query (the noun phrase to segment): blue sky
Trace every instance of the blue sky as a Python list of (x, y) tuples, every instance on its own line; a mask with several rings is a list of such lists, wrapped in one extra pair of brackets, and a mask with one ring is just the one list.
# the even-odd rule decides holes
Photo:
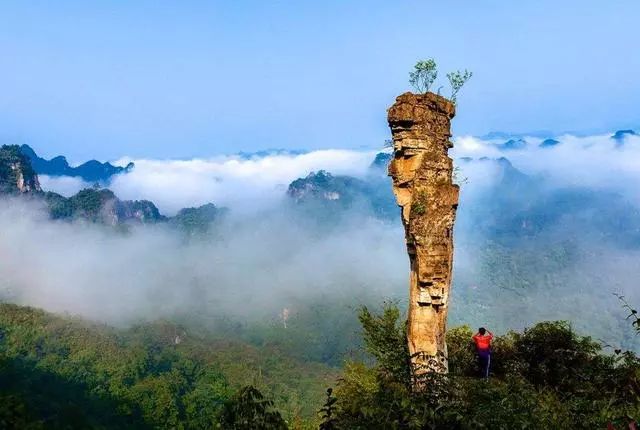
[(189, 157), (272, 148), (351, 148), (380, 146), (388, 134), (384, 113), (397, 94), (409, 89), (406, 76), (417, 59), (435, 57), (443, 75), (450, 70), (468, 67), (475, 75), (459, 96), (459, 113), (454, 122), (454, 133), (480, 135), (494, 130), (524, 132), (537, 130), (595, 132), (640, 126), (638, 102), (640, 98), (640, 25), (640, 1), (619, 1), (365, 1), (73, 1), (1, 1), (0, 8), (0, 143), (28, 143), (44, 155), (68, 154), (71, 159), (133, 157)]

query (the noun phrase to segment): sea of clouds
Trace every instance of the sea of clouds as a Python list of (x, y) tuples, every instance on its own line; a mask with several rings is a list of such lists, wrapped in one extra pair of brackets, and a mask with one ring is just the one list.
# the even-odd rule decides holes
[[(198, 206), (209, 202), (241, 211), (256, 211), (271, 206), (281, 198), (292, 181), (313, 171), (326, 170), (337, 175), (342, 174), (363, 178), (369, 173), (368, 169), (378, 150), (343, 150), (345, 149), (312, 151), (305, 153), (282, 153), (241, 157), (236, 155), (186, 160), (133, 159), (126, 157), (116, 161), (116, 165), (125, 165), (132, 160), (135, 164), (134, 170), (127, 174), (115, 176), (108, 186), (122, 199), (135, 200), (145, 199), (153, 201), (165, 215), (174, 215), (180, 208)], [(551, 186), (581, 186), (597, 188), (612, 188), (624, 193), (634, 202), (640, 203), (640, 193), (635, 185), (640, 177), (640, 136), (628, 135), (621, 141), (614, 140), (611, 134), (581, 137), (568, 135), (554, 137), (560, 142), (556, 146), (544, 148), (539, 146), (543, 139), (526, 136), (527, 148), (506, 150), (500, 145), (505, 141), (485, 140), (470, 136), (456, 137), (451, 155), (460, 169), (460, 175), (467, 179), (468, 189), (496, 178), (497, 169), (485, 163), (462, 163), (462, 157), (471, 157), (476, 161), (484, 157), (494, 158), (507, 157), (518, 170), (531, 175), (543, 175)], [(41, 176), (42, 188), (68, 196), (91, 185), (78, 178)]]
[[(272, 155), (252, 156), (220, 156), (207, 159), (175, 160), (135, 159), (125, 158), (115, 161), (116, 165), (125, 165), (133, 160), (135, 167), (129, 174), (115, 176), (108, 186), (122, 199), (131, 200), (152, 200), (164, 214), (172, 215), (183, 207), (192, 207), (210, 203), (239, 210), (262, 210), (270, 206), (283, 196), (289, 184), (297, 178), (306, 176), (312, 171), (327, 170), (334, 174), (342, 174), (360, 177), (366, 175), (369, 166), (375, 157), (376, 151), (338, 150), (313, 151), (306, 153), (277, 153)], [(91, 185), (78, 178), (63, 177), (59, 178), (42, 176), (41, 181), (43, 188), (68, 196)]]

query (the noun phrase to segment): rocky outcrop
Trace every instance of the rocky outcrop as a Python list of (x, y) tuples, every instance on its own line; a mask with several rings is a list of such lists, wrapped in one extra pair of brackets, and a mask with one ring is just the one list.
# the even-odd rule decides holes
[(321, 170), (317, 172), (312, 172), (304, 178), (299, 178), (290, 183), (287, 190), (287, 195), (295, 201), (299, 203), (320, 200), (332, 201), (347, 200), (351, 198), (353, 194), (366, 187), (363, 182), (357, 179), (347, 176), (335, 176), (328, 172)]
[(361, 179), (344, 175), (334, 175), (322, 170), (317, 172), (312, 172), (306, 177), (297, 179), (291, 182), (287, 190), (287, 195), (296, 208), (304, 210), (310, 215), (317, 219), (323, 219), (335, 221), (335, 217), (343, 215), (352, 216), (356, 214), (369, 215), (385, 219), (395, 218), (397, 209), (388, 185), (388, 178), (381, 175), (376, 171), (372, 171)]
[(17, 145), (5, 145), (0, 148), (0, 193), (11, 194), (21, 194), (41, 191), (38, 178), (29, 161), (21, 152)]
[(388, 165), (392, 158), (392, 154), (384, 152), (381, 152), (376, 155), (374, 160), (369, 167), (371, 171), (372, 170), (378, 170), (376, 171), (385, 170), (385, 172), (388, 168)]
[[(145, 200), (141, 200), (131, 201), (118, 199), (113, 192), (107, 189), (94, 189), (91, 188), (82, 190), (64, 202), (68, 207), (67, 213), (69, 218), (90, 220), (89, 221), (113, 226), (125, 223), (153, 223), (165, 220), (157, 208), (152, 202)], [(54, 208), (49, 208), (52, 212)]]
[(441, 96), (431, 93), (416, 95), (409, 92), (398, 97), (388, 111), (388, 121), (392, 133), (394, 154), (389, 166), (389, 174), (393, 180), (393, 190), (401, 212), (410, 264), (410, 283), (408, 327), (409, 350), (418, 373), (430, 370), (443, 371), (447, 370), (445, 334), (452, 274), (453, 246), (453, 230), (460, 188), (452, 181), (453, 163), (447, 152), (452, 146), (450, 139), (450, 122), (456, 113), (454, 104)]
[(227, 213), (227, 208), (216, 207), (212, 202), (198, 207), (184, 208), (179, 211), (174, 217), (170, 218), (169, 223), (183, 231), (189, 235), (193, 236), (210, 231), (212, 225)]

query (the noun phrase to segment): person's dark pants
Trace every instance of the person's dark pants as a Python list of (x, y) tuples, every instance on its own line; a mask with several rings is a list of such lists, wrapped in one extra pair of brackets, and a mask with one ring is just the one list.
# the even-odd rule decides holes
[(489, 373), (491, 358), (491, 354), (489, 350), (485, 351), (480, 350), (478, 353), (478, 360), (480, 371), (480, 376), (485, 379), (489, 377)]

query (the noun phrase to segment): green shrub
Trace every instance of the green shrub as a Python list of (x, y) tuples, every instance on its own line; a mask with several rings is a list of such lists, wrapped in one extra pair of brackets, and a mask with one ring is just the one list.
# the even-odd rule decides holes
[(449, 373), (464, 376), (472, 376), (477, 375), (477, 361), (474, 349), (474, 345), (472, 340), (473, 330), (467, 325), (457, 327), (447, 331), (446, 337), (448, 357)]

